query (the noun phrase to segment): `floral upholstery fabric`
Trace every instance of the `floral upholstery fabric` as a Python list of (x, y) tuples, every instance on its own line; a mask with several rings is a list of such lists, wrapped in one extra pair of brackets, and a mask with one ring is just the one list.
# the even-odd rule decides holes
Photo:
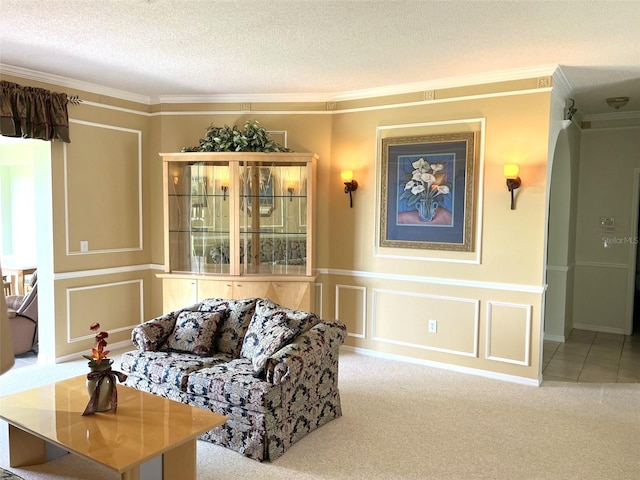
[(230, 357), (222, 353), (211, 357), (203, 357), (198, 355), (185, 353), (160, 351), (156, 352), (146, 351), (133, 351), (122, 354), (121, 370), (127, 374), (140, 375), (157, 384), (167, 384), (182, 390), (186, 390), (189, 374), (200, 369), (229, 361)]
[(198, 307), (198, 310), (202, 312), (220, 312), (222, 315), (222, 321), (218, 328), (214, 341), (214, 351), (221, 353), (226, 353), (231, 355), (235, 358), (239, 357), (244, 337), (254, 312), (257, 299), (245, 299), (239, 300), (216, 298), (205, 299)]
[[(234, 450), (248, 457), (259, 461), (276, 459), (294, 443), (310, 432), (342, 414), (338, 384), (338, 362), (339, 348), (346, 336), (346, 326), (337, 320), (321, 320), (307, 312), (308, 319), (292, 318), (282, 314), (274, 325), (300, 329), (301, 333), (266, 359), (264, 372), (256, 377), (252, 358), (246, 358), (218, 352), (209, 357), (168, 351), (145, 351), (141, 349), (123, 354), (121, 370), (129, 375), (125, 384), (131, 387), (228, 416), (225, 424), (203, 434), (200, 438)], [(199, 304), (195, 310), (208, 311), (223, 311), (222, 299), (208, 299)], [(266, 300), (261, 305), (261, 315), (274, 303)], [(239, 301), (227, 300), (237, 310)], [(243, 328), (244, 319), (235, 324)], [(263, 319), (258, 322), (263, 325), (269, 324)]]
[(220, 312), (199, 312), (183, 311), (177, 317), (173, 331), (169, 336), (166, 342), (166, 348), (173, 351), (191, 353), (198, 355), (208, 355), (212, 352), (214, 336), (221, 321), (222, 316)]
[(279, 325), (287, 326), (295, 332), (303, 332), (320, 321), (316, 314), (310, 312), (292, 309), (281, 306), (274, 302), (268, 299), (261, 299), (256, 302), (255, 311), (253, 317), (246, 333), (240, 354), (241, 357), (253, 359), (256, 355), (256, 351), (261, 340), (264, 335), (268, 334), (270, 328)]
[(176, 319), (182, 311), (189, 311), (196, 310), (198, 306), (192, 306), (162, 316), (148, 321), (136, 327), (132, 330), (132, 342), (138, 349), (152, 351), (158, 350), (166, 341), (173, 330), (175, 326)]
[(290, 342), (297, 335), (297, 330), (292, 329), (285, 325), (277, 324), (272, 325), (267, 325), (267, 331), (259, 337), (259, 341), (252, 358), (254, 376), (259, 376), (264, 372), (267, 361), (272, 355)]
[(22, 477), (19, 476), (9, 471), (2, 468), (0, 468), (0, 480), (22, 480)]
[(224, 403), (228, 402), (234, 405), (257, 412), (263, 412), (275, 409), (281, 406), (281, 393), (280, 389), (253, 375), (253, 366), (251, 361), (246, 359), (236, 359), (229, 362), (194, 372), (189, 376), (186, 392), (193, 395), (205, 397), (214, 401)]

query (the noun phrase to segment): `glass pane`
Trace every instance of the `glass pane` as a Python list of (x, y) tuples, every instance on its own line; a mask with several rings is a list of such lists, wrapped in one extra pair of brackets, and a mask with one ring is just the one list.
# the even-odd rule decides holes
[(171, 271), (180, 271), (196, 273), (228, 273), (230, 261), (229, 256), (229, 208), (228, 193), (229, 171), (228, 164), (207, 162), (188, 164), (180, 162), (170, 162), (168, 166), (169, 170), (169, 214), (170, 262)]
[(304, 274), (307, 261), (306, 254), (306, 227), (307, 163), (247, 163), (241, 167), (240, 184), (242, 195), (240, 209), (240, 253), (243, 273), (264, 274)]

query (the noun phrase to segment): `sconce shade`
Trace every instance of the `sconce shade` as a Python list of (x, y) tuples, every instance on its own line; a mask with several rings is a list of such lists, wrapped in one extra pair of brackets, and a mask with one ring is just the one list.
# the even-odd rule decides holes
[(508, 164), (504, 166), (504, 176), (508, 179), (514, 179), (518, 177), (519, 171), (519, 166), (514, 164)]
[(351, 170), (345, 170), (341, 172), (341, 178), (344, 183), (349, 183), (352, 181), (353, 177), (353, 171)]

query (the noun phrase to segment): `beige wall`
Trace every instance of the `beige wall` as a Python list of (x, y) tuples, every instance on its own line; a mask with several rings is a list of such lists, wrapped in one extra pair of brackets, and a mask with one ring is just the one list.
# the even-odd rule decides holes
[[(322, 277), (323, 316), (336, 315), (348, 325), (350, 334), (347, 345), (384, 353), (533, 379), (539, 376), (539, 337), (543, 288), (546, 181), (550, 93), (536, 93), (464, 100), (457, 98), (439, 103), (340, 113), (333, 119), (331, 193), (327, 200), (332, 212), (330, 257), (320, 259), (319, 265), (328, 267), (328, 274)], [(463, 123), (465, 119), (483, 119), (485, 128), (481, 131), (482, 149), (477, 168), (475, 225), (481, 222), (482, 229), (472, 253), (422, 251), (377, 248), (378, 189), (376, 128), (421, 123), (432, 124), (417, 129), (427, 133), (481, 129), (480, 123)], [(511, 211), (502, 170), (505, 163), (519, 163), (523, 185), (517, 193), (516, 210)], [(360, 186), (354, 195), (354, 208), (350, 210), (342, 192), (339, 174), (342, 168), (352, 168)], [(438, 333), (428, 333), (428, 320), (438, 320)], [(414, 130), (398, 129), (393, 132), (399, 136)], [(460, 123), (452, 126), (436, 124), (443, 121)]]
[[(338, 103), (328, 110), (324, 104), (254, 104), (250, 113), (239, 113), (240, 105), (217, 104), (145, 106), (106, 98), (111, 109), (98, 104), (106, 99), (79, 91), (86, 103), (70, 108), (72, 144), (53, 148), (52, 165), (55, 278), (55, 356), (59, 358), (82, 353), (91, 347), (91, 340), (81, 338), (92, 317), (101, 320), (104, 328), (114, 331), (112, 342), (128, 342), (129, 327), (161, 312), (161, 291), (155, 274), (163, 259), (162, 232), (161, 160), (157, 153), (179, 151), (182, 147), (196, 145), (209, 124), (243, 124), (246, 119), (257, 119), (267, 130), (287, 130), (290, 149), (318, 153), (316, 264), (321, 274), (317, 283), (318, 308), (325, 318), (337, 316), (349, 326), (348, 346), (430, 362), (438, 362), (469, 370), (479, 370), (535, 383), (539, 376), (539, 359), (544, 282), (550, 82), (531, 79), (501, 84), (436, 91), (432, 102), (423, 102), (424, 92)], [(407, 124), (420, 124), (416, 132), (477, 131), (480, 146), (475, 171), (474, 247), (471, 253), (379, 248), (375, 243), (378, 224), (378, 184), (377, 135), (408, 134)], [(519, 163), (523, 185), (516, 194), (516, 210), (511, 211), (502, 170), (504, 163)], [(340, 178), (340, 169), (351, 168), (360, 185), (354, 196), (354, 209), (349, 208)], [(427, 333), (429, 319), (438, 320), (438, 333)], [(88, 240), (90, 252), (79, 252), (79, 240)], [(135, 242), (141, 227), (143, 238), (141, 250)], [(139, 161), (142, 165), (141, 190), (138, 181)]]
[[(640, 127), (588, 129), (582, 131), (576, 243), (576, 273), (573, 312), (573, 327), (615, 333), (631, 333), (631, 318), (633, 311), (633, 285), (635, 277), (635, 262), (638, 232), (633, 228), (637, 224), (638, 204), (638, 190), (640, 170)], [(600, 226), (600, 217), (615, 217), (615, 228), (614, 232), (604, 232)], [(609, 248), (604, 248), (603, 241), (605, 237), (609, 239)]]

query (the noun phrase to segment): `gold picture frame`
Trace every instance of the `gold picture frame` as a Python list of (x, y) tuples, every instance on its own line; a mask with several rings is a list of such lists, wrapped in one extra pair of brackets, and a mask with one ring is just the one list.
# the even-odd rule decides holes
[(477, 159), (477, 134), (473, 132), (382, 138), (381, 143), (380, 228), (379, 246), (384, 247), (472, 252), (474, 213), (474, 172)]

